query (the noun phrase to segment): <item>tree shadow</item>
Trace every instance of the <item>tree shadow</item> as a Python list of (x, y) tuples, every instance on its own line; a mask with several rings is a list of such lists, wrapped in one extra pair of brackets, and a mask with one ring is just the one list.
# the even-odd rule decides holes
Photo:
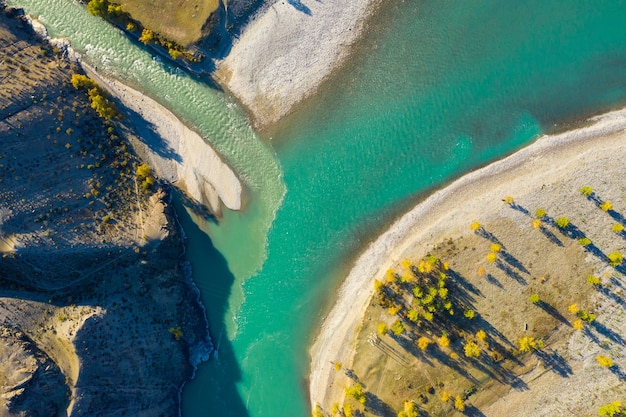
[(622, 336), (616, 332), (602, 324), (594, 320), (590, 325), (600, 334), (605, 337), (614, 342), (622, 346), (626, 346), (626, 342)]
[(570, 321), (551, 305), (543, 301), (539, 301), (536, 305), (553, 317), (562, 323), (568, 326), (569, 327), (571, 327)]
[(542, 234), (552, 243), (560, 247), (564, 246), (563, 242), (553, 233), (542, 225), (539, 229)]
[(558, 352), (554, 351), (550, 353), (543, 351), (539, 350), (534, 352), (543, 363), (544, 367), (548, 368), (552, 370), (563, 378), (567, 378), (573, 374), (573, 370), (565, 358), (561, 356)]
[(492, 243), (496, 243), (500, 245), (504, 248), (504, 246), (502, 242), (492, 233), (488, 231), (482, 226), (475, 232), (475, 233), (480, 236), (492, 242)]
[(503, 262), (499, 259), (497, 259), (496, 262), (496, 267), (502, 271), (509, 277), (513, 279), (520, 284), (526, 286), (527, 282), (524, 277), (523, 277), (509, 265)]
[(596, 286), (597, 290), (602, 294), (608, 298), (609, 298), (619, 305), (623, 308), (626, 309), (626, 300), (625, 300), (621, 297), (613, 292), (608, 288), (603, 286)]
[[(452, 269), (448, 269), (447, 274), (455, 281), (453, 282), (463, 289), (472, 293), (478, 296), (483, 296), (480, 290), (474, 285), (470, 282), (457, 271)], [(464, 297), (472, 301), (476, 301), (473, 297), (468, 294)]]
[(183, 162), (181, 155), (176, 152), (163, 138), (158, 132), (154, 124), (148, 121), (140, 114), (124, 105), (120, 99), (111, 96), (110, 98), (116, 105), (120, 111), (128, 116), (127, 119), (132, 120), (132, 127), (125, 123), (124, 124), (127, 128), (137, 131), (138, 137), (146, 147), (164, 159), (171, 160), (181, 163)]
[(513, 202), (508, 206), (511, 208), (527, 216), (532, 217), (530, 213), (527, 209), (515, 202)]
[(530, 274), (530, 273), (519, 260), (512, 255), (506, 251), (500, 251), (500, 255), (505, 262), (506, 262), (513, 267), (517, 268), (517, 269), (526, 274)]
[(288, 3), (292, 6), (297, 10), (307, 15), (311, 16), (312, 14), (311, 9), (300, 1), (301, 0), (288, 0)]
[(499, 280), (497, 280), (490, 272), (486, 277), (487, 282), (498, 287), (502, 289), (503, 287), (502, 282), (501, 284)]
[(619, 380), (623, 382), (626, 381), (626, 374), (618, 365), (614, 365), (610, 367), (609, 368), (609, 369)]
[(486, 417), (486, 415), (473, 405), (471, 404), (467, 404), (463, 413), (465, 415), (469, 417)]
[(381, 417), (386, 416), (392, 416), (396, 414), (394, 410), (386, 403), (373, 393), (369, 391), (365, 393), (366, 397), (365, 408), (368, 412)]

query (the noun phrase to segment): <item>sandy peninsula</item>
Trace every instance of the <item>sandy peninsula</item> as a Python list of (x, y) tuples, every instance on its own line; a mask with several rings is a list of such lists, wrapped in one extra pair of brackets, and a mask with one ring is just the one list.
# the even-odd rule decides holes
[(306, 0), (275, 1), (270, 6), (262, 9), (246, 27), (227, 57), (217, 65), (216, 78), (249, 110), (257, 127), (262, 127), (275, 122), (290, 112), (293, 106), (312, 94), (329, 75), (349, 57), (351, 47), (361, 36), (368, 18), (375, 12), (379, 0), (334, 0), (328, 1)]
[[(622, 200), (623, 190), (618, 179), (624, 176), (623, 162), (626, 155), (626, 110), (620, 110), (590, 119), (585, 127), (553, 136), (543, 136), (531, 145), (499, 161), (466, 175), (433, 194), (394, 223), (388, 230), (369, 246), (356, 262), (337, 294), (337, 301), (325, 320), (311, 349), (310, 400), (313, 405), (320, 404), (327, 412), (334, 402), (342, 403), (344, 396), (343, 385), (334, 383), (340, 373), (333, 369), (333, 362), (340, 362), (345, 369), (350, 369), (355, 359), (355, 338), (364, 322), (364, 313), (374, 292), (373, 279), (382, 279), (386, 270), (397, 267), (401, 260), (407, 257), (425, 256), (434, 244), (450, 236), (465, 236), (471, 234), (468, 225), (473, 219), (482, 223), (493, 217), (503, 218), (512, 214), (503, 214), (501, 199), (511, 194), (525, 206), (533, 207), (540, 204), (550, 211), (578, 215), (581, 201), (570, 197), (583, 185), (593, 184), (601, 189), (600, 193), (615, 200)], [(585, 369), (567, 380), (560, 380), (559, 388), (546, 389), (554, 383), (538, 377), (536, 384), (544, 384), (543, 389), (532, 391), (539, 394), (515, 393), (491, 404), (488, 409), (480, 409), (487, 415), (561, 415), (571, 407), (575, 409), (586, 401), (585, 392), (615, 392), (620, 383), (617, 378), (600, 377), (593, 365), (598, 349), (574, 337), (569, 342), (569, 349), (575, 349), (578, 355), (574, 370)], [(624, 316), (612, 314), (619, 308), (604, 300), (601, 304), (608, 320), (617, 320), (612, 328), (626, 329)], [(623, 249), (623, 240), (607, 241), (600, 238), (598, 245)], [(589, 228), (595, 223), (581, 214), (575, 220)], [(561, 398), (570, 400), (562, 402), (550, 401), (557, 389)], [(540, 191), (545, 188), (554, 193), (549, 201)], [(498, 209), (487, 209), (499, 201)], [(598, 378), (603, 378), (606, 386), (600, 386)], [(515, 218), (510, 218), (511, 222), (520, 222)]]

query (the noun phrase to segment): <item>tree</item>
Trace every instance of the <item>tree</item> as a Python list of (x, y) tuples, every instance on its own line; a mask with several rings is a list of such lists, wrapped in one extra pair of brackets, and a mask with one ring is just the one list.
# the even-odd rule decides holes
[(579, 189), (579, 190), (582, 195), (586, 197), (590, 196), (593, 192), (593, 189), (589, 186), (584, 186)]
[(593, 313), (589, 313), (583, 310), (581, 310), (577, 312), (577, 316), (582, 320), (585, 322), (590, 323), (591, 323), (596, 319), (596, 315)]
[(450, 341), (449, 337), (445, 334), (443, 334), (440, 338), (439, 336), (437, 343), (438, 343), (440, 347), (448, 347), (450, 343)]
[(611, 229), (614, 233), (619, 233), (625, 230), (623, 225), (618, 223), (619, 224), (614, 224)]
[(381, 292), (381, 291), (384, 286), (384, 284), (380, 281), (376, 279), (374, 279), (374, 288), (377, 293)]
[(514, 198), (512, 196), (508, 196), (503, 199), (503, 202), (508, 205), (512, 205), (514, 202)]
[(588, 246), (592, 243), (590, 239), (586, 237), (581, 237), (583, 238), (579, 238), (577, 242), (582, 246), (584, 247)]
[(596, 359), (598, 363), (600, 366), (609, 368), (613, 366), (613, 362), (611, 358), (602, 355), (598, 355)]
[(419, 338), (417, 342), (417, 345), (421, 351), (425, 351), (432, 342), (430, 339), (424, 336), (423, 336)]
[(109, 4), (108, 0), (90, 0), (87, 6), (88, 13), (95, 16), (107, 16)]
[(485, 331), (481, 329), (476, 333), (476, 337), (479, 341), (484, 342), (486, 339), (487, 335)]
[(479, 277), (483, 277), (486, 273), (486, 269), (482, 266), (477, 269), (477, 274)]
[(613, 417), (623, 415), (623, 410), (622, 405), (620, 401), (614, 401), (614, 402), (601, 407), (598, 410), (598, 414), (601, 416), (606, 416)]
[(405, 401), (403, 405), (403, 411), (401, 411), (396, 415), (399, 417), (418, 417), (418, 412), (416, 408), (416, 404), (412, 401)]
[(344, 391), (346, 396), (353, 399), (361, 404), (365, 404), (367, 399), (365, 393), (361, 384), (357, 383), (350, 387), (346, 387)]
[(457, 395), (455, 398), (454, 405), (455, 409), (456, 409), (461, 412), (465, 410), (465, 404), (463, 399), (461, 396)]
[(610, 262), (609, 262), (611, 266), (616, 267), (620, 265), (623, 260), (623, 256), (619, 251), (615, 251), (607, 255), (608, 258)]
[(486, 260), (491, 263), (492, 263), (496, 262), (497, 258), (497, 254), (496, 254), (492, 252), (486, 256)]
[(471, 223), (470, 228), (471, 230), (476, 232), (477, 231), (481, 228), (481, 224), (479, 222), (475, 221)]
[(533, 228), (537, 229), (541, 228), (542, 224), (541, 220), (537, 219), (534, 219), (532, 222), (532, 224)]
[(151, 168), (146, 163), (142, 163), (137, 167), (136, 172), (136, 176), (139, 178), (143, 178), (148, 177), (151, 173)]
[(404, 325), (403, 324), (400, 320), (396, 320), (391, 327), (391, 331), (392, 331), (394, 335), (399, 336), (406, 330)]
[(83, 87), (89, 89), (97, 87), (97, 83), (91, 79), (84, 75), (73, 73), (71, 79), (71, 83), (76, 89), (83, 88)]
[(449, 392), (445, 391), (442, 391), (440, 397), (441, 401), (445, 403), (449, 401), (452, 396)]
[(607, 212), (611, 210), (612, 210), (613, 206), (611, 202), (610, 201), (606, 201), (600, 204), (600, 208), (604, 211)]
[(588, 283), (591, 285), (596, 286), (600, 285), (601, 281), (600, 278), (597, 277), (593, 275), (589, 275), (586, 279), (587, 283)]
[(572, 304), (568, 306), (568, 311), (573, 314), (577, 314), (580, 310), (579, 306), (575, 303)]
[(346, 403), (348, 404), (344, 404), (343, 408), (343, 412), (345, 417), (353, 417), (354, 415), (353, 407), (351, 403)]
[(466, 309), (464, 312), (464, 317), (465, 317), (470, 320), (474, 318), (476, 314), (474, 310), (472, 309)]
[(464, 346), (464, 353), (466, 357), (471, 358), (475, 358), (480, 356), (481, 352), (479, 345), (472, 341), (469, 342), (467, 342)]
[(572, 324), (573, 328), (579, 331), (583, 329), (584, 327), (584, 322), (581, 320), (575, 320)]
[(542, 340), (538, 340), (533, 337), (529, 336), (525, 336), (520, 338), (518, 342), (519, 347), (519, 351), (523, 353), (528, 352), (532, 350), (540, 350), (544, 347), (544, 343)]
[(141, 35), (138, 40), (143, 43), (147, 45), (149, 43), (154, 40), (154, 33), (152, 30), (143, 28)]
[(538, 219), (541, 219), (545, 217), (547, 213), (546, 212), (544, 209), (540, 208), (538, 208), (535, 213), (535, 217)]
[(407, 317), (411, 322), (415, 323), (417, 322), (419, 318), (419, 314), (417, 310), (413, 309), (412, 309), (408, 311), (407, 316)]
[(534, 304), (536, 304), (540, 302), (541, 300), (539, 294), (535, 293), (529, 297), (529, 300)]
[(324, 414), (319, 404), (316, 404), (315, 408), (312, 413), (312, 417), (324, 417)]
[(379, 335), (384, 336), (388, 331), (388, 326), (384, 323), (379, 323), (377, 326), (377, 331)]
[(567, 228), (568, 227), (570, 223), (569, 218), (565, 217), (560, 217), (555, 220), (558, 228), (563, 230)]
[(339, 411), (339, 404), (335, 402), (336, 403), (333, 403), (331, 410), (331, 415), (334, 415), (338, 413)]
[(496, 243), (492, 243), (490, 246), (490, 248), (491, 252), (495, 253), (499, 253), (500, 252), (502, 248), (500, 244)]
[(339, 371), (342, 367), (342, 363), (340, 362), (334, 362), (333, 365), (333, 367), (335, 371)]

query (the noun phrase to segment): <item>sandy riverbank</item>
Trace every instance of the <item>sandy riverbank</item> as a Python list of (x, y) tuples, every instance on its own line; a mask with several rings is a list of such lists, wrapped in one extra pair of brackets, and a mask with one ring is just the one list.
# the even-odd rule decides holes
[(263, 127), (277, 121), (291, 110), (293, 106), (314, 93), (327, 76), (350, 56), (351, 47), (361, 36), (368, 18), (375, 10), (379, 0), (334, 0), (321, 2), (316, 0), (277, 1), (268, 8), (261, 11), (247, 27), (226, 58), (217, 65), (216, 78), (230, 90), (251, 113), (256, 127)]
[(218, 216), (221, 211), (220, 202), (233, 211), (242, 208), (242, 184), (232, 170), (211, 147), (198, 134), (187, 127), (168, 110), (154, 100), (135, 90), (117, 81), (98, 73), (85, 63), (81, 63), (86, 72), (103, 87), (123, 103), (132, 113), (129, 117), (142, 138), (134, 144), (138, 153), (156, 172), (160, 178), (167, 180), (183, 190), (197, 202), (206, 205)]
[[(345, 368), (349, 368), (354, 358), (354, 339), (373, 291), (372, 281), (409, 254), (415, 255), (427, 250), (428, 245), (446, 236), (469, 234), (468, 222), (475, 219), (482, 221), (487, 201), (498, 201), (507, 195), (524, 196), (530, 198), (545, 185), (575, 179), (579, 176), (580, 167), (584, 166), (585, 176), (600, 181), (621, 164), (626, 150), (626, 110), (620, 110), (592, 119), (590, 126), (553, 136), (544, 136), (531, 145), (504, 159), (464, 176), (447, 187), (435, 193), (402, 217), (368, 247), (358, 260), (338, 292), (338, 299), (325, 321), (311, 349), (310, 399), (312, 404), (318, 403), (329, 406), (331, 402), (338, 401), (343, 394), (331, 388), (335, 372), (331, 362), (340, 361)], [(596, 164), (592, 163), (600, 156), (610, 163)]]

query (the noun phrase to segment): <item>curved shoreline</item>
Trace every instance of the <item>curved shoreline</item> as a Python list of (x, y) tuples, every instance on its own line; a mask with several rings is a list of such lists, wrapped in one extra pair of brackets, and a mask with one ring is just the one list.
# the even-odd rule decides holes
[(261, 10), (249, 24), (232, 48), (228, 56), (218, 63), (215, 78), (237, 98), (240, 104), (251, 113), (256, 127), (261, 129), (276, 122), (289, 113), (294, 106), (313, 94), (327, 78), (349, 58), (352, 46), (361, 38), (367, 21), (375, 12), (382, 0), (336, 0), (325, 2), (314, 0), (299, 1), (281, 1)]
[[(334, 369), (331, 362), (341, 362), (344, 367), (350, 367), (354, 357), (354, 334), (359, 328), (366, 308), (373, 292), (372, 280), (399, 261), (405, 251), (416, 244), (422, 237), (429, 241), (442, 233), (452, 233), (452, 229), (467, 232), (467, 203), (487, 193), (498, 191), (522, 173), (529, 174), (544, 169), (564, 157), (574, 158), (585, 151), (590, 152), (595, 145), (605, 141), (607, 145), (617, 140), (615, 135), (626, 131), (626, 108), (589, 119), (592, 125), (555, 135), (541, 137), (528, 146), (505, 158), (465, 175), (432, 195), (404, 215), (372, 243), (359, 257), (337, 293), (337, 300), (323, 323), (311, 349), (310, 399), (313, 407), (317, 404), (328, 405), (331, 394)], [(453, 212), (458, 220), (455, 225), (450, 222)]]

